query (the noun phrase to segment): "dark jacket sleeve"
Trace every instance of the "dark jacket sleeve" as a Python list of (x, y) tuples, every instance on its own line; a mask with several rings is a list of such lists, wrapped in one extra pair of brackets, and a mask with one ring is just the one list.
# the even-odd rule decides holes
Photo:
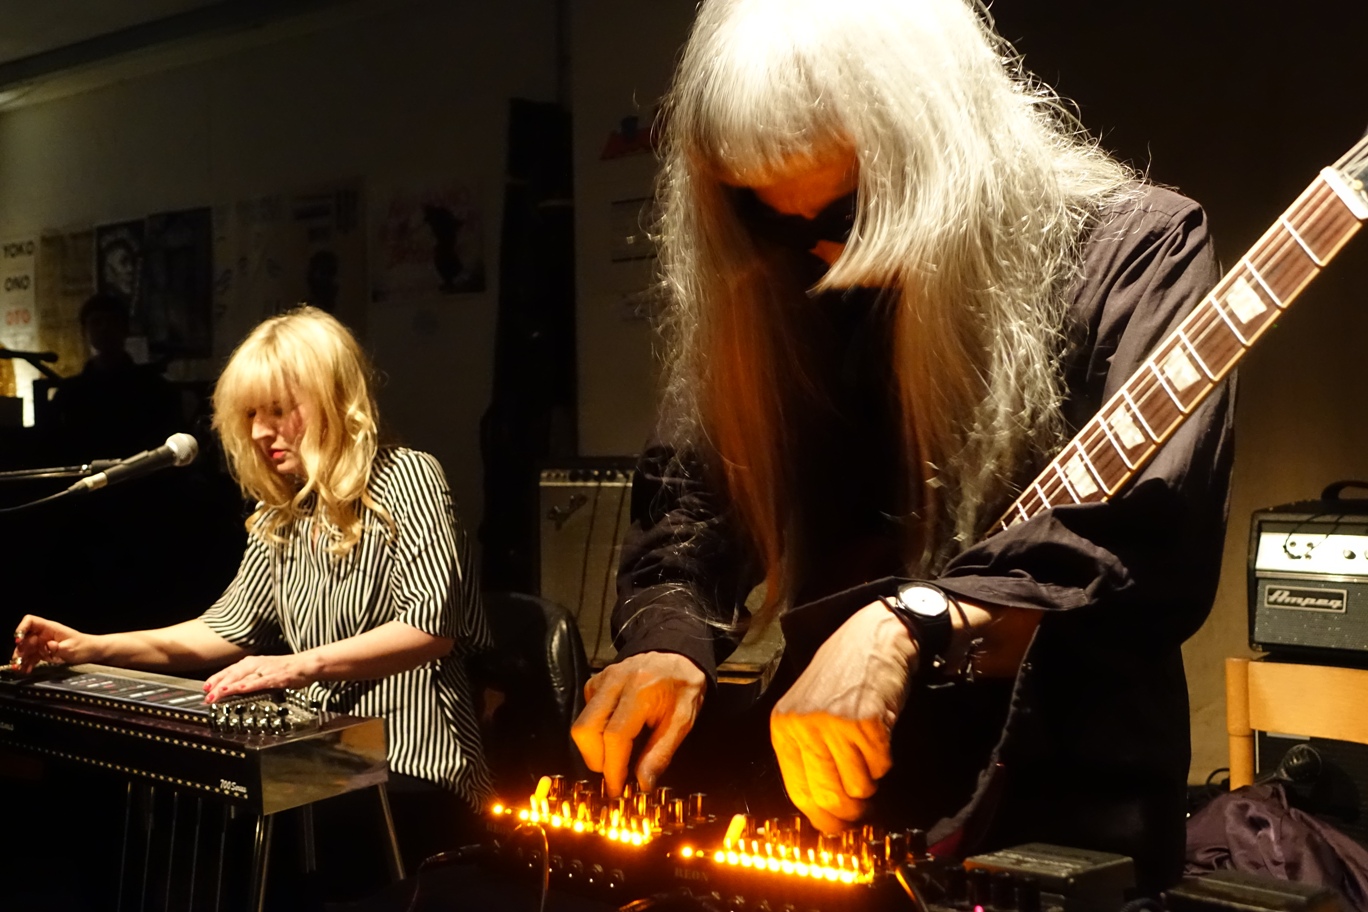
[[(944, 570), (940, 584), (960, 597), (988, 604), (1043, 609), (1106, 610), (1094, 623), (1155, 645), (1180, 643), (1202, 625), (1214, 596), (1221, 560), (1233, 448), (1233, 380), (1226, 380), (1212, 392), (1117, 496), (1104, 503), (1060, 506), (988, 538), (960, 553)], [(1135, 205), (1098, 227), (1085, 250), (1084, 269), (1072, 310), (1083, 337), (1068, 365), (1069, 415), (1074, 426), (1081, 426), (1141, 367), (1147, 354), (1206, 296), (1219, 276), (1203, 211), (1193, 202), (1168, 191), (1150, 189)]]
[(639, 459), (633, 481), (630, 527), (623, 542), (613, 623), (618, 659), (648, 651), (674, 652), (688, 657), (715, 682), (717, 665), (736, 649), (750, 619), (743, 603), (761, 575), (741, 538), (734, 534), (731, 512), (707, 479), (703, 462), (653, 438)]

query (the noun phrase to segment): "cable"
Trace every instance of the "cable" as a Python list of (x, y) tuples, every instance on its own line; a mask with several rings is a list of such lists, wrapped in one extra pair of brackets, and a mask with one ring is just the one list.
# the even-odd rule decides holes
[(420, 864), (414, 876), (414, 891), (407, 908), (406, 912), (414, 912), (422, 894), (422, 876), (425, 871), (458, 863), (476, 860), (484, 854), (486, 846), (480, 844), (473, 844), (435, 854), (424, 859)]

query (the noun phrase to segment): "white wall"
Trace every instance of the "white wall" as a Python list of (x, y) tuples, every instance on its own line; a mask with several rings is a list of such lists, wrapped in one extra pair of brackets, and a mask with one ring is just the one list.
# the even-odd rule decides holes
[(446, 468), (469, 525), (481, 518), (481, 483), (477, 423), (490, 395), (508, 98), (555, 100), (555, 0), (416, 0), (352, 8), (307, 34), (286, 33), (278, 40), (0, 114), (0, 237), (105, 223), (167, 210), (232, 202), (267, 193), (307, 189), (320, 182), (359, 178), (369, 187), (447, 177), (478, 187), (485, 218), (486, 293), (370, 305), (366, 341), (388, 382), (381, 394), (382, 415), (405, 442), (436, 453)]
[(608, 160), (599, 159), (608, 138), (625, 115), (638, 115), (644, 127), (672, 77), (676, 53), (686, 36), (696, 3), (690, 0), (575, 0), (572, 9), (572, 96), (574, 117), (579, 415), (579, 447), (582, 455), (603, 456), (637, 454), (650, 429), (656, 399), (654, 348), (655, 337), (646, 319), (631, 315), (652, 281), (653, 260), (612, 261), (610, 253), (614, 226), (610, 219), (611, 202), (651, 197), (656, 167), (654, 155), (641, 154)]

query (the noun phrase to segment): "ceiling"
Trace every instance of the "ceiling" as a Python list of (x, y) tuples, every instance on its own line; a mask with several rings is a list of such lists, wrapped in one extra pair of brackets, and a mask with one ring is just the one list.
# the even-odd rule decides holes
[(104, 35), (199, 8), (213, 6), (217, 0), (60, 0), (0, 0), (0, 65), (51, 51)]
[(289, 34), (325, 27), (353, 15), (370, 15), (412, 0), (0, 0), (0, 111), (94, 88), (103, 84), (209, 58), (246, 45), (274, 40)]

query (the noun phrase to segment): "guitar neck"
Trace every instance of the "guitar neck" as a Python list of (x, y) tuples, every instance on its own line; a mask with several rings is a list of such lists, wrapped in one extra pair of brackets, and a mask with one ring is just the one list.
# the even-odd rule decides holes
[(989, 531), (1003, 530), (1059, 505), (1102, 502), (1116, 494), (1232, 369), (1255, 342), (1368, 219), (1368, 200), (1361, 180), (1368, 168), (1368, 139), (1364, 139), (1334, 167), (1324, 169), (1316, 179), (1202, 301), (1154, 351), (1122, 387), (1059, 453)]

